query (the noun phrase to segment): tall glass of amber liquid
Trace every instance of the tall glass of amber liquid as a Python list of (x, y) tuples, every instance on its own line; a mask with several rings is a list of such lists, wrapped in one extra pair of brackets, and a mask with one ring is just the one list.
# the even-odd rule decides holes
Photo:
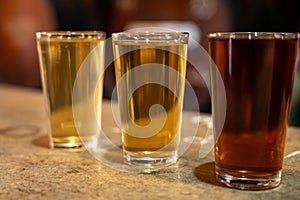
[(115, 71), (117, 86), (118, 101), (120, 113), (120, 125), (122, 136), (124, 159), (126, 163), (138, 167), (147, 169), (158, 169), (176, 163), (178, 158), (177, 151), (180, 140), (181, 123), (187, 59), (188, 33), (174, 32), (122, 32), (112, 34), (114, 54)]
[[(104, 70), (104, 51), (105, 33), (100, 31), (58, 31), (56, 32), (40, 32), (36, 33), (37, 45), (43, 90), (46, 98), (47, 109), (49, 121), (51, 145), (57, 148), (79, 148), (84, 147), (84, 144), (96, 144), (98, 133), (98, 124), (92, 124), (88, 113), (93, 112), (99, 117), (101, 117), (101, 109), (103, 84), (100, 79), (98, 87), (94, 91), (89, 89), (89, 80), (95, 80)], [(85, 74), (89, 77), (80, 78), (85, 85), (80, 92), (85, 97), (75, 103), (72, 101), (73, 97), (73, 91), (78, 73), (83, 67), (88, 68), (92, 72)], [(82, 110), (80, 119), (75, 123), (73, 109)], [(95, 101), (96, 103), (93, 111), (83, 109)]]
[[(283, 163), (285, 142), (288, 124), (295, 68), (298, 46), (298, 34), (294, 33), (246, 32), (238, 32), (236, 33), (213, 33), (209, 34), (209, 42), (208, 47), (210, 55), (217, 67), (216, 69), (211, 68), (211, 74), (213, 109), (213, 113), (214, 123), (218, 124), (218, 112), (221, 107), (227, 106), (225, 121), (220, 134), (216, 133), (215, 154), (216, 176), (218, 181), (230, 187), (249, 190), (262, 190), (277, 187), (281, 182), (282, 165)], [(218, 84), (215, 79), (216, 73), (220, 73), (224, 83), (227, 102), (220, 102), (218, 99)]]

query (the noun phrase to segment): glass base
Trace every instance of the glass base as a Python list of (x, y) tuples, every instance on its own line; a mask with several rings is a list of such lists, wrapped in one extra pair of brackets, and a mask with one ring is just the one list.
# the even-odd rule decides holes
[(281, 181), (281, 171), (279, 171), (271, 176), (265, 177), (238, 177), (225, 173), (216, 167), (216, 177), (217, 181), (229, 187), (237, 189), (246, 190), (265, 190), (274, 188), (280, 185)]
[(52, 146), (55, 148), (81, 148), (85, 146), (80, 142), (80, 143), (75, 142), (77, 143), (73, 142), (68, 142), (64, 143), (60, 142), (52, 142)]
[(137, 167), (143, 169), (142, 171), (148, 173), (167, 167), (171, 165), (176, 164), (178, 158), (177, 151), (165, 152), (133, 152), (123, 151), (124, 160), (126, 164)]
[(93, 149), (97, 146), (97, 139), (95, 138), (90, 139), (86, 141), (83, 137), (83, 139), (78, 138), (80, 137), (73, 138), (67, 137), (65, 138), (52, 138), (52, 147), (57, 148), (68, 149), (81, 150), (85, 150), (86, 148)]

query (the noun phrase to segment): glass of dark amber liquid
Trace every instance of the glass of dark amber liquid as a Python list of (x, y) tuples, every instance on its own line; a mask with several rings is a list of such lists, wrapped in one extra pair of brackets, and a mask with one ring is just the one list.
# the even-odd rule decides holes
[[(232, 188), (251, 190), (261, 190), (273, 188), (277, 186), (281, 183), (281, 174), (284, 155), (284, 151), (288, 122), (298, 46), (298, 33), (237, 32), (235, 33), (213, 33), (209, 34), (209, 41), (208, 45), (209, 53), (214, 63), (217, 67), (211, 69), (212, 96), (213, 106), (213, 117), (215, 125), (221, 124), (218, 117), (220, 108), (226, 106), (226, 111), (224, 123), (219, 133), (215, 133), (215, 155), (216, 177), (218, 181)], [(226, 102), (219, 100), (218, 93), (220, 84), (216, 83), (216, 74), (219, 72), (223, 80), (226, 97)]]

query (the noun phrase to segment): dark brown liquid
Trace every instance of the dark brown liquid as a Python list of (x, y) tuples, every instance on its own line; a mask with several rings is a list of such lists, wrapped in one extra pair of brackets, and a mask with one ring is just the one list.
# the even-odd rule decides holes
[[(226, 89), (227, 107), (225, 123), (221, 134), (215, 146), (216, 166), (228, 173), (234, 175), (241, 172), (253, 176), (257, 176), (275, 173), (281, 169), (282, 165), (287, 126), (292, 91), (293, 81), (297, 51), (297, 39), (282, 40), (254, 39), (250, 40), (246, 39), (232, 39), (231, 41), (223, 39), (209, 39), (209, 46), (210, 55), (215, 62), (223, 80)], [(220, 104), (223, 102), (218, 102), (218, 94), (214, 94), (214, 103)], [(212, 76), (217, 72), (212, 69)], [(217, 107), (215, 107), (215, 112), (217, 116)], [(211, 85), (216, 85), (213, 80)]]

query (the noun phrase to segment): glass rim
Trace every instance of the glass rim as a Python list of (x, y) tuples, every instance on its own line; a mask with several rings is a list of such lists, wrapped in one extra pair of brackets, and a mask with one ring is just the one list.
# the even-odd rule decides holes
[(261, 32), (257, 31), (259, 32), (213, 32), (208, 34), (208, 39), (252, 39), (298, 39), (300, 38), (300, 34), (297, 32)]
[(36, 32), (36, 37), (37, 39), (42, 38), (55, 38), (59, 39), (59, 38), (63, 39), (80, 38), (104, 38), (106, 37), (106, 33), (104, 31), (90, 30), (92, 31), (87, 30), (81, 31), (77, 30), (79, 31), (42, 31)]
[(167, 32), (159, 31), (145, 31), (131, 32), (127, 31), (129, 32), (122, 32), (112, 33), (112, 37), (113, 41), (126, 41), (145, 42), (160, 42), (169, 41), (188, 42), (189, 33), (187, 32), (181, 32), (171, 31)]

